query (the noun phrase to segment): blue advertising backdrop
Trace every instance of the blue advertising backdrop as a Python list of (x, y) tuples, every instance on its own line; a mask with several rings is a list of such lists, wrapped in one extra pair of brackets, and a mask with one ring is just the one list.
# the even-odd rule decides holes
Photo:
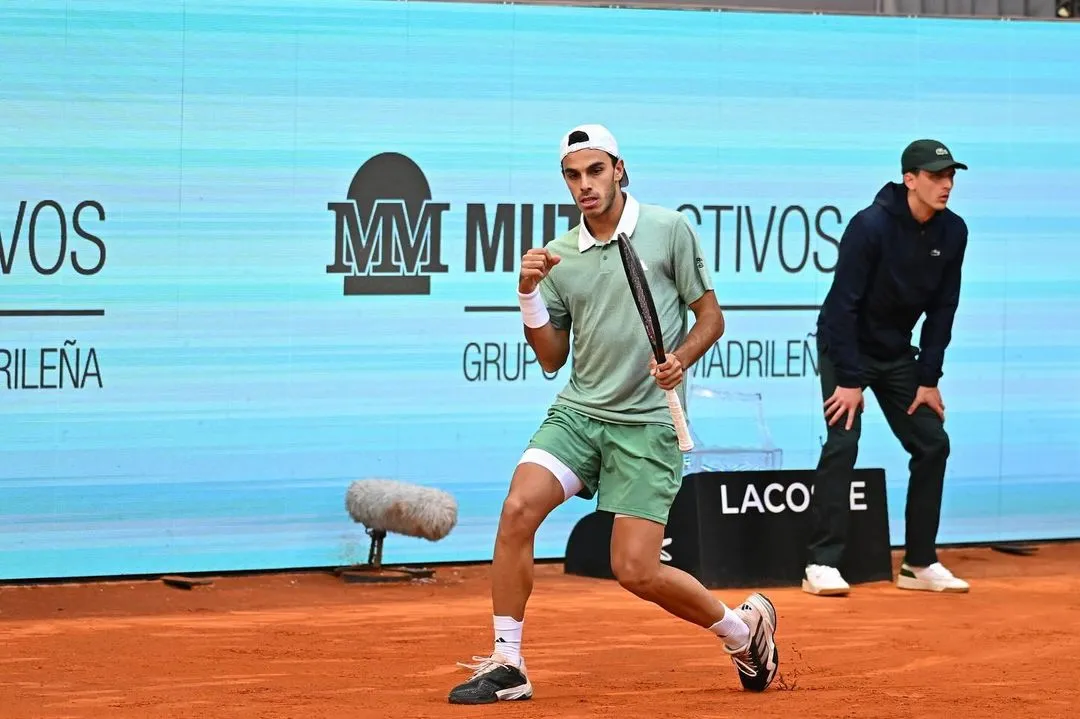
[[(915, 137), (939, 137), (972, 169), (960, 176), (952, 204), (971, 227), (962, 299), (942, 384), (953, 442), (940, 539), (944, 542), (1080, 536), (1080, 292), (1077, 287), (1080, 168), (1080, 74), (1070, 73), (1080, 36), (1075, 24), (317, 0), (81, 2), (15, 0), (0, 7), (0, 396), (5, 418), (0, 454), (0, 579), (335, 565), (366, 559), (367, 538), (344, 512), (344, 490), (357, 477), (387, 477), (445, 488), (460, 502), (460, 525), (442, 542), (391, 537), (386, 562), (489, 559), (501, 502), (516, 459), (568, 372), (546, 378), (522, 341), (519, 316), (497, 308), (513, 304), (517, 262), (522, 250), (572, 226), (575, 214), (557, 168), (558, 136), (579, 122), (607, 123), (624, 148), (636, 198), (683, 210), (697, 228), (729, 320), (726, 336), (695, 369), (688, 405), (699, 448), (687, 467), (814, 467), (824, 431), (813, 344), (814, 312), (827, 290), (844, 225), (887, 180), (898, 179), (900, 149)], [(859, 464), (887, 469), (893, 542), (902, 542), (906, 457), (870, 400)], [(555, 513), (536, 540), (538, 557), (561, 557), (570, 527), (594, 505), (576, 498)]]

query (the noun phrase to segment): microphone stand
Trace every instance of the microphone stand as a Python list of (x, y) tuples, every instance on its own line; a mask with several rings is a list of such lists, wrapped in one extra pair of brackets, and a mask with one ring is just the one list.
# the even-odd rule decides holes
[(381, 583), (418, 580), (431, 578), (434, 574), (434, 570), (427, 568), (417, 568), (401, 566), (389, 568), (384, 567), (382, 562), (383, 546), (387, 533), (384, 529), (367, 528), (366, 533), (371, 539), (367, 563), (362, 565), (355, 565), (337, 568), (334, 572), (347, 583)]

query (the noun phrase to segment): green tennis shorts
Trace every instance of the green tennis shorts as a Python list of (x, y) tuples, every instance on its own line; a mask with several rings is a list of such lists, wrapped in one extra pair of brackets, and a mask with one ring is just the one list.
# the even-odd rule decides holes
[(585, 487), (578, 495), (588, 500), (597, 495), (597, 509), (642, 518), (666, 525), (670, 508), (682, 482), (683, 456), (673, 427), (660, 424), (620, 424), (601, 421), (560, 405), (550, 407), (546, 418), (530, 440), (528, 447), (545, 450), (573, 470)]

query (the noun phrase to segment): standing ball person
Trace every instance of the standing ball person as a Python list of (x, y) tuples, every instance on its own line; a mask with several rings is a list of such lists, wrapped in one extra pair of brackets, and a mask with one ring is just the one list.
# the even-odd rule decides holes
[[(847, 540), (850, 485), (857, 456), (865, 388), (871, 388), (894, 435), (910, 456), (905, 529), (906, 552), (896, 583), (902, 589), (965, 593), (970, 586), (939, 563), (936, 552), (945, 470), (951, 446), (945, 428), (945, 407), (938, 386), (960, 296), (962, 268), (968, 237), (966, 222), (946, 207), (958, 169), (967, 170), (941, 142), (927, 139), (912, 142), (901, 155), (902, 183), (889, 182), (878, 192), (872, 204), (853, 216), (842, 237), (833, 282), (819, 315), (817, 341), (827, 434), (818, 465), (812, 501), (813, 529), (802, 588), (811, 594), (844, 595), (851, 589), (838, 570)], [(918, 348), (911, 345), (914, 325), (926, 313)]]
[[(777, 619), (772, 603), (760, 593), (750, 594), (737, 609), (729, 608), (689, 574), (659, 562), (669, 509), (682, 483), (683, 458), (665, 391), (684, 393), (683, 374), (723, 334), (724, 322), (695, 233), (682, 213), (638, 202), (623, 190), (628, 182), (619, 148), (610, 131), (599, 125), (582, 125), (564, 135), (561, 146), (561, 174), (583, 216), (578, 227), (523, 256), (518, 292), (526, 338), (547, 373), (562, 368), (573, 351), (572, 374), (530, 441), (515, 470), (500, 516), (492, 566), (493, 648), (489, 656), (475, 657), (472, 676), (449, 693), (451, 704), (480, 704), (531, 698), (533, 691), (522, 654), (523, 621), (533, 582), (533, 544), (536, 531), (550, 512), (572, 497), (597, 498), (597, 509), (615, 514), (610, 544), (611, 566), (621, 587), (690, 623), (715, 634), (734, 663), (743, 688), (763, 692), (776, 676), (778, 659), (774, 638)], [(627, 280), (618, 245), (622, 233), (635, 247), (654, 300), (665, 347), (675, 348), (657, 365)], [(695, 314), (695, 325), (688, 331), (688, 309)]]

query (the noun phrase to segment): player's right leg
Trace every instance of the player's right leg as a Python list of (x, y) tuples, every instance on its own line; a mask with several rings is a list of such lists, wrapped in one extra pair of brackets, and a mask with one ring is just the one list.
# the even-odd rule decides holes
[(519, 461), (501, 511), (492, 564), (492, 600), (495, 641), (491, 656), (473, 658), (476, 663), (463, 666), (474, 671), (472, 676), (450, 692), (449, 701), (456, 704), (485, 704), (505, 700), (522, 700), (532, 698), (532, 688), (521, 653), (521, 642), (525, 608), (533, 586), (533, 557), (535, 533), (549, 513), (575, 494), (595, 491), (599, 457), (581, 416), (555, 408), (543, 423)]
[(567, 498), (566, 491), (554, 474), (544, 466), (527, 461), (523, 461), (516, 468), (500, 517), (491, 571), (493, 619), (495, 634), (495, 648), (489, 657), (473, 657), (476, 663), (463, 665), (474, 672), (469, 679), (451, 690), (448, 701), (455, 704), (485, 704), (505, 700), (522, 700), (532, 698), (532, 689), (521, 653), (521, 639), (525, 607), (533, 586), (533, 549), (535, 533), (547, 515)]

